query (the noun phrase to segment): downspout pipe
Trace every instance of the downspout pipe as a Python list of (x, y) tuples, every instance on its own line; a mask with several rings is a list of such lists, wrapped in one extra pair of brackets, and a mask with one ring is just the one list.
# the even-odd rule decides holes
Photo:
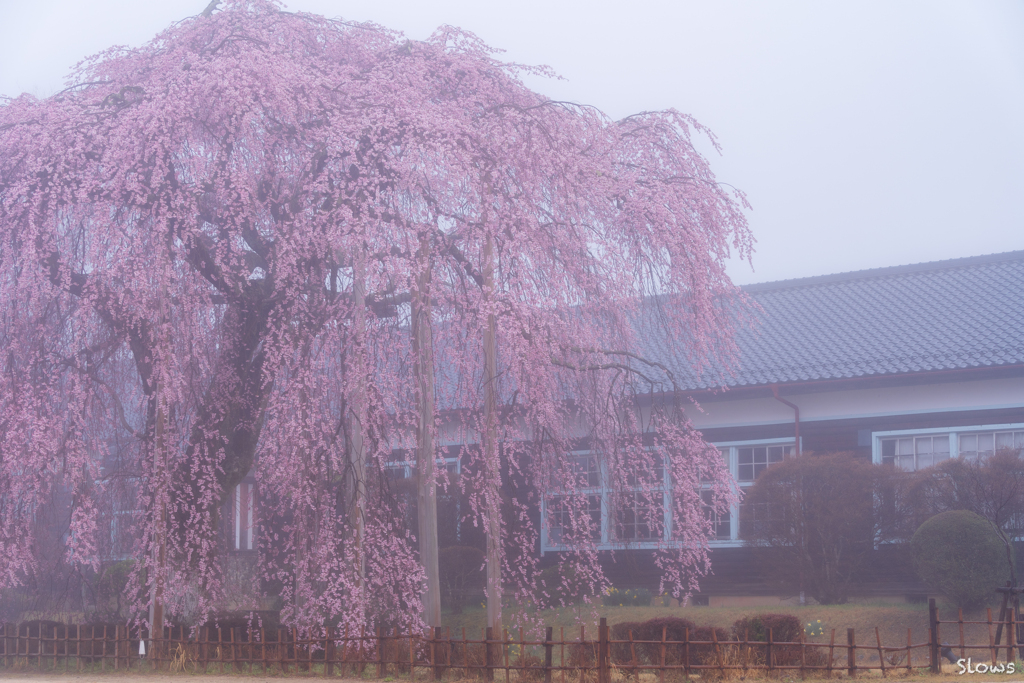
[(771, 388), (774, 398), (778, 401), (793, 409), (795, 417), (794, 419), (795, 433), (795, 449), (797, 457), (801, 455), (800, 426), (800, 416), (799, 407), (779, 395), (778, 385), (772, 383)]
[[(775, 399), (793, 409), (794, 413), (795, 447), (797, 458), (801, 455), (799, 408), (796, 405), (780, 396), (778, 390), (778, 386), (774, 384), (770, 386)], [(802, 606), (806, 604), (804, 583), (805, 579), (804, 565), (802, 561), (799, 564), (799, 604)], [(801, 544), (806, 546), (804, 540), (802, 531), (801, 536), (802, 537)], [(801, 489), (803, 489), (803, 480), (801, 475)]]

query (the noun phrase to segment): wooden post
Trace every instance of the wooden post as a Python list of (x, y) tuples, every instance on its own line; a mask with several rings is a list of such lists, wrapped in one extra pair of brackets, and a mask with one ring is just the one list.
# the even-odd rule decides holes
[(511, 643), (508, 631), (507, 629), (503, 629), (503, 637), (501, 645), (502, 658), (504, 665), (506, 683), (509, 683), (510, 672), (509, 669), (509, 652)]
[(664, 683), (665, 675), (666, 646), (665, 644), (667, 632), (667, 627), (663, 626), (661, 638), (660, 653), (659, 679), (659, 683)]
[(997, 628), (995, 637), (995, 641), (998, 646), (1001, 642), (1001, 638), (1003, 627), (1007, 619), (1007, 609), (1009, 602), (1011, 582), (1007, 580), (1005, 590), (997, 589), (997, 591), (1003, 594), (999, 615)]
[(930, 668), (931, 672), (936, 674), (940, 673), (941, 667), (939, 659), (939, 647), (940, 649), (938, 615), (935, 598), (929, 598), (929, 644)]
[(1015, 609), (1009, 609), (1009, 624), (1007, 636), (1007, 663), (1015, 661), (1017, 627)]
[(832, 672), (834, 660), (835, 628), (831, 629), (831, 634), (829, 648), (829, 654), (827, 666), (827, 676), (830, 680)]
[(854, 677), (856, 672), (856, 654), (855, 633), (853, 628), (847, 628), (848, 644), (848, 660), (847, 665), (849, 677)]
[(520, 675), (525, 677), (526, 673), (525, 669), (526, 665), (526, 647), (523, 627), (519, 628), (520, 645), (519, 650), (520, 654), (519, 659), (519, 665), (522, 667)]
[(485, 681), (494, 681), (492, 642), (493, 636), (493, 628), (489, 626), (485, 630), (485, 641), (484, 645), (485, 653)]
[(608, 665), (608, 627), (606, 617), (601, 617), (599, 622), (598, 641), (597, 663), (598, 671), (598, 683), (610, 683), (610, 673)]
[(742, 678), (746, 677), (749, 664), (749, 627), (746, 627), (744, 631), (743, 646), (742, 645), (743, 659), (743, 674)]
[(886, 677), (886, 671), (884, 654), (882, 644), (881, 644), (879, 628), (876, 625), (875, 629), (876, 633), (876, 640), (880, 663), (882, 678)]
[(544, 683), (551, 683), (552, 679), (551, 672), (552, 674), (553, 645), (552, 641), (553, 635), (553, 627), (547, 626), (545, 632), (545, 640), (544, 647), (545, 651), (544, 662), (545, 671), (544, 678)]
[[(688, 678), (690, 674), (690, 661), (689, 638), (688, 626), (684, 630), (683, 662), (684, 668), (684, 675)], [(663, 642), (664, 640), (665, 629), (663, 627)]]
[[(908, 628), (907, 635), (907, 643), (906, 662), (907, 674), (910, 675), (912, 674), (912, 632), (911, 628)], [(996, 661), (995, 660), (994, 656), (992, 661)]]
[(960, 648), (960, 658), (966, 658), (965, 652), (964, 631), (963, 612), (961, 607), (958, 611), (958, 624), (959, 630)]
[(800, 635), (801, 653), (800, 670), (800, 674), (801, 680), (805, 679), (805, 668), (806, 664), (805, 660), (806, 650), (806, 636), (805, 632), (801, 629)]
[(774, 670), (773, 636), (773, 632), (770, 627), (767, 632), (766, 657), (766, 663), (768, 670)]
[[(287, 673), (287, 663), (286, 659), (287, 651), (286, 642), (283, 629), (278, 628), (278, 644), (279, 666), (282, 674)], [(220, 652), (220, 639), (221, 641), (220, 629), (218, 629), (218, 652)], [(223, 672), (223, 664), (220, 665)]]
[(331, 627), (326, 627), (325, 644), (325, 675), (329, 677), (334, 677), (334, 655), (335, 645)]
[(379, 625), (376, 629), (377, 659), (377, 677), (382, 680), (386, 674), (386, 663), (384, 657), (384, 641)]
[(433, 681), (441, 681), (441, 669), (438, 660), (438, 653), (436, 649), (437, 641), (439, 641), (441, 637), (441, 626), (434, 626), (431, 642), (431, 657), (433, 669)]
[(993, 621), (991, 608), (987, 608), (987, 621), (990, 646), (990, 654), (992, 663), (997, 661), (997, 654), (993, 632)]
[(712, 626), (711, 631), (713, 646), (720, 673), (720, 677), (724, 679), (725, 670), (724, 669), (724, 663), (717, 638), (717, 634), (714, 626)]

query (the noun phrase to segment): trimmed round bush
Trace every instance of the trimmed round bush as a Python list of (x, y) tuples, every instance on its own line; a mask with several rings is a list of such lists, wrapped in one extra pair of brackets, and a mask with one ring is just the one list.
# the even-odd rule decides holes
[(919, 527), (911, 541), (911, 550), (916, 570), (921, 579), (961, 608), (968, 609), (981, 607), (994, 601), (997, 595), (994, 589), (1004, 585), (1010, 574), (1005, 545), (991, 523), (977, 514), (964, 510), (941, 513), (930, 518)]
[(743, 640), (749, 633), (749, 640), (767, 641), (768, 630), (771, 629), (774, 642), (798, 642), (803, 629), (800, 621), (796, 616), (788, 614), (760, 614), (741, 618), (733, 623), (733, 635), (738, 640)]

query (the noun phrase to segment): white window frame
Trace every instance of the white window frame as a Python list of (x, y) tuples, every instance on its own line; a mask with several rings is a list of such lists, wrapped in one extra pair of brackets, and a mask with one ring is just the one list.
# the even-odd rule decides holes
[[(408, 479), (412, 477), (416, 469), (416, 461), (391, 461), (384, 464), (385, 469), (395, 471), (402, 470), (403, 476), (399, 479)], [(457, 456), (453, 457), (436, 458), (435, 463), (436, 467), (443, 463), (447, 472), (448, 465), (455, 463), (455, 469), (450, 473), (457, 474), (461, 473), (461, 459)]]
[(872, 463), (877, 464), (882, 464), (882, 443), (883, 439), (925, 436), (939, 437), (946, 435), (949, 439), (949, 459), (960, 458), (959, 448), (960, 436), (991, 433), (1005, 431), (1024, 431), (1024, 423), (1005, 423), (1007, 424), (973, 425), (918, 429), (878, 431), (872, 431)]
[[(762, 446), (789, 446), (796, 450), (797, 442), (793, 437), (782, 437), (778, 438), (726, 441), (710, 443), (710, 445), (722, 450), (728, 449), (727, 462), (729, 472), (733, 479), (736, 487), (741, 493), (752, 486), (756, 481), (748, 481), (740, 482), (739, 477), (739, 449), (744, 448)], [(732, 506), (730, 510), (730, 539), (709, 539), (709, 547), (713, 548), (734, 547), (742, 547), (745, 543), (739, 538), (740, 518), (740, 504)], [(703, 485), (702, 489), (710, 488), (710, 485)], [(800, 442), (802, 447), (802, 436)]]
[[(234, 533), (234, 541), (231, 548), (235, 552), (253, 552), (257, 550), (254, 533), (255, 525), (254, 521), (256, 490), (256, 482), (254, 477), (248, 476), (236, 485), (232, 494), (232, 509)], [(242, 485), (247, 486), (246, 507), (246, 524), (243, 528), (242, 519)]]
[[(607, 480), (604, 459), (598, 457), (600, 476), (599, 486), (582, 489), (575, 493), (601, 496), (601, 530), (600, 539), (596, 544), (596, 550), (637, 549), (656, 549), (665, 547), (672, 532), (671, 526), (672, 520), (670, 473), (668, 466), (663, 468), (663, 503), (665, 511), (664, 538), (640, 541), (620, 540), (613, 538), (612, 527), (613, 523), (609, 488), (604, 485)], [(738, 490), (742, 491), (752, 486), (754, 482), (739, 482), (738, 477), (738, 449), (744, 447), (771, 446), (789, 446), (796, 450), (796, 440), (791, 437), (715, 442), (707, 444), (719, 450), (727, 450), (726, 459), (729, 474)], [(570, 550), (569, 546), (557, 543), (551, 543), (548, 534), (547, 497), (557, 492), (548, 492), (541, 500), (540, 549), (542, 557), (546, 552), (556, 552)], [(729, 511), (730, 539), (709, 539), (709, 547), (715, 548), (744, 546), (739, 537), (739, 506), (734, 504)], [(569, 452), (569, 457), (594, 455), (595, 451), (587, 449)], [(701, 490), (709, 490), (711, 485), (702, 485)]]

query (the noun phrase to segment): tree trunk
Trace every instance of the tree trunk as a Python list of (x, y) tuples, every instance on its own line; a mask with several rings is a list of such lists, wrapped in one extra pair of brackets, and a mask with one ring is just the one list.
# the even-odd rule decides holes
[[(500, 497), (501, 487), (501, 472), (497, 441), (498, 421), (496, 398), (496, 354), (495, 333), (496, 321), (493, 313), (489, 313), (484, 333), (483, 345), (484, 363), (484, 429), (482, 446), (485, 466), (488, 470), (485, 479), (486, 520), (485, 525), (487, 539), (486, 546), (487, 626), (493, 628), (495, 633), (501, 633), (502, 607)], [(494, 271), (492, 238), (488, 235), (484, 249), (484, 269), (483, 273), (485, 297), (490, 297), (493, 287)]]
[(417, 288), (412, 300), (412, 337), (418, 408), (417, 443), (417, 474), (419, 545), (421, 560), (427, 578), (423, 598), (425, 624), (430, 627), (441, 626), (440, 590), (438, 556), (437, 509), (436, 499), (434, 429), (434, 369), (431, 322), (430, 286), (431, 280), (431, 258), (429, 238), (425, 235), (421, 237), (418, 255), (421, 270), (417, 278)]
[(346, 499), (349, 503), (348, 518), (354, 551), (358, 589), (362, 592), (365, 579), (365, 560), (363, 550), (363, 541), (365, 517), (364, 510), (366, 492), (365, 475), (366, 456), (364, 438), (364, 433), (367, 417), (366, 395), (363, 380), (365, 376), (365, 331), (366, 322), (365, 299), (365, 263), (362, 256), (358, 255), (353, 270), (353, 330), (349, 364), (347, 370), (347, 379), (353, 383), (347, 427), (348, 439), (348, 478), (346, 484)]
[[(159, 656), (160, 643), (151, 639), (162, 637), (164, 622), (164, 587), (166, 566), (166, 529), (167, 519), (165, 499), (166, 491), (157, 491), (157, 541), (155, 549), (155, 577), (151, 588), (150, 615), (150, 656), (154, 657)], [(164, 412), (158, 390), (157, 395), (158, 400), (154, 454), (157, 486), (166, 488), (166, 463), (164, 425)]]

